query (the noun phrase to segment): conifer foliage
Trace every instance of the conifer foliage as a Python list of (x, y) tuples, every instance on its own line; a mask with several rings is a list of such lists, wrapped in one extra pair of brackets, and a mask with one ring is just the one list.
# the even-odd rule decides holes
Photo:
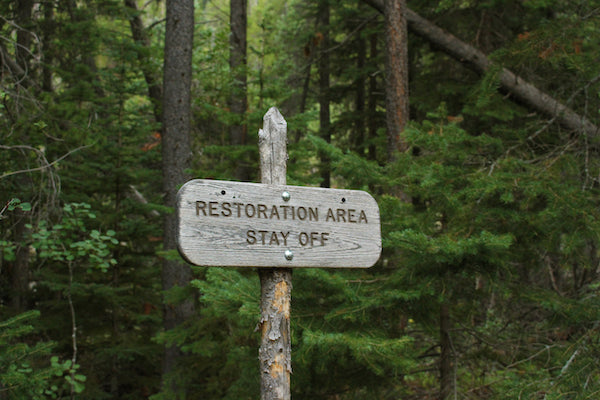
[[(179, 176), (259, 181), (257, 132), (267, 108), (278, 106), (287, 121), (289, 140), (288, 184), (368, 190), (377, 199), (381, 212), (383, 249), (379, 262), (368, 270), (294, 269), (291, 318), (293, 399), (439, 399), (597, 398), (600, 391), (599, 302), (600, 246), (599, 55), (600, 4), (597, 0), (475, 1), (386, 1), (385, 0), (195, 1), (191, 63), (190, 80), (182, 90), (189, 91), (189, 148), (172, 162), (187, 161)], [(125, 0), (55, 1), (26, 0), (0, 3), (0, 399), (171, 399), (176, 395), (190, 399), (256, 399), (260, 392), (258, 364), (260, 282), (254, 269), (196, 267), (172, 290), (163, 292), (162, 264), (182, 263), (162, 222), (173, 211), (163, 192), (183, 182), (163, 182), (164, 151), (183, 145), (165, 141), (163, 87), (171, 73), (165, 69), (166, 2)], [(231, 48), (231, 6), (238, 4), (246, 21), (244, 39)], [(180, 324), (165, 324), (163, 310), (194, 302), (195, 308)], [(390, 78), (403, 75), (405, 100), (400, 111), (390, 99)], [(391, 64), (386, 52), (391, 39), (404, 40), (406, 54)], [(163, 376), (164, 346), (185, 355), (168, 364), (169, 376)], [(392, 18), (408, 33), (396, 38), (386, 6), (403, 5)], [(402, 129), (391, 128), (385, 118), (404, 114)]]

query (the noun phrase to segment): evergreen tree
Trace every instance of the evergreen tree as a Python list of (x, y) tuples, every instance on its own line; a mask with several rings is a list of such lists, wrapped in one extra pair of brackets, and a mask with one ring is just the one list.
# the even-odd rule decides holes
[[(477, 399), (512, 398), (592, 398), (598, 390), (598, 186), (597, 111), (599, 86), (597, 1), (408, 1), (406, 12), (411, 122), (403, 130), (401, 152), (390, 162), (386, 118), (395, 107), (386, 102), (384, 77), (392, 72), (385, 62), (385, 3), (380, 0), (328, 2), (328, 23), (319, 12), (325, 1), (264, 1), (247, 3), (247, 144), (231, 147), (230, 128), (238, 122), (229, 108), (238, 71), (230, 69), (230, 1), (197, 2), (191, 83), (189, 174), (203, 178), (236, 179), (236, 171), (243, 163), (249, 180), (258, 181), (257, 130), (268, 107), (279, 106), (288, 122), (290, 156), (287, 183), (318, 186), (327, 172), (331, 186), (369, 190), (380, 204), (384, 250), (380, 261), (369, 270), (295, 270), (291, 318), (293, 349), (293, 397), (363, 399), (456, 397)], [(160, 216), (172, 211), (163, 205), (161, 106), (165, 3), (108, 0), (104, 1), (8, 1), (0, 4), (0, 294), (1, 398), (160, 398), (163, 344), (175, 345), (188, 354), (174, 372), (190, 398), (257, 398), (260, 391), (258, 364), (259, 281), (254, 270), (197, 267), (190, 287), (167, 294), (169, 304), (197, 297), (202, 306), (177, 329), (163, 331), (160, 271), (163, 258), (180, 259), (160, 243), (164, 237)], [(328, 93), (328, 137), (322, 136), (319, 95)]]

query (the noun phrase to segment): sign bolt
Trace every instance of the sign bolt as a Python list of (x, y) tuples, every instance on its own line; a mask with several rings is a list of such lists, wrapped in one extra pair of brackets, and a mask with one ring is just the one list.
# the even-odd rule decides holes
[(290, 200), (290, 196), (291, 197), (289, 192), (288, 191), (284, 191), (282, 194), (282, 199), (287, 202), (288, 201)]
[(286, 249), (284, 254), (286, 259), (286, 260), (291, 261), (293, 258), (293, 253), (292, 251), (288, 249), (287, 251)]

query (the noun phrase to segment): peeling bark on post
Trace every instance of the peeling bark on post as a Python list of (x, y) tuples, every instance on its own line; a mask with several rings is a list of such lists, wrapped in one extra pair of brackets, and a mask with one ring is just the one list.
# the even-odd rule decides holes
[(291, 269), (269, 269), (259, 269), (261, 288), (261, 318), (260, 325), (262, 338), (259, 353), (261, 381), (261, 400), (287, 400), (291, 399), (290, 390), (291, 355), (290, 308), (291, 299), (292, 279)]
[[(259, 353), (261, 380), (261, 400), (287, 400), (291, 399), (290, 388), (291, 358), (290, 311), (292, 282), (292, 270), (287, 268), (267, 268), (259, 270), (261, 286), (261, 319), (259, 325), (262, 335)], [(266, 184), (281, 185), (286, 185), (287, 155), (287, 123), (277, 108), (272, 107), (264, 116), (263, 129), (259, 130), (259, 146), (261, 170), (261, 182)]]

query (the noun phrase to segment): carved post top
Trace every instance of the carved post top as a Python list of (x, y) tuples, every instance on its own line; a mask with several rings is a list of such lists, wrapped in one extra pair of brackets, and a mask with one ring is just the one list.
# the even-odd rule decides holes
[(287, 162), (288, 158), (287, 149), (287, 123), (279, 111), (276, 107), (271, 107), (264, 116), (263, 121), (263, 129), (259, 129), (258, 135), (259, 139), (260, 166), (261, 168), (261, 182), (267, 184), (282, 185), (286, 185)]

